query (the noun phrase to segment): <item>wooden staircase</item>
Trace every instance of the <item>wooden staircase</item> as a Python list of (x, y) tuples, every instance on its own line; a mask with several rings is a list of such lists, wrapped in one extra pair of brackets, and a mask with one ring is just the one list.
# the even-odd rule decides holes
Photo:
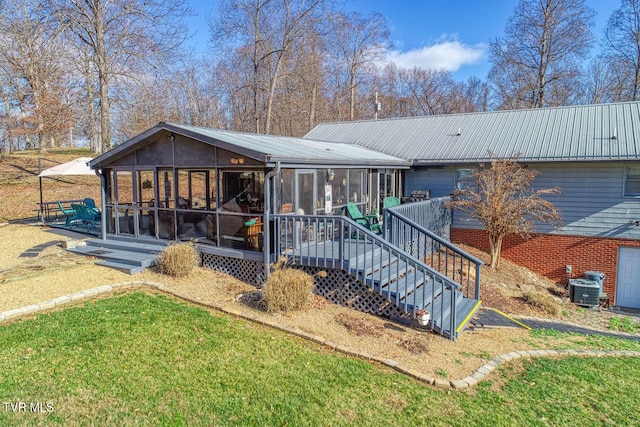
[[(337, 268), (347, 272), (369, 288), (393, 303), (399, 309), (414, 317), (419, 310), (428, 310), (431, 315), (431, 328), (444, 336), (453, 339), (463, 330), (480, 306), (479, 293), (479, 261), (431, 233), (413, 230), (410, 240), (393, 242), (373, 233), (348, 218), (339, 216), (305, 216), (277, 215), (276, 247), (282, 255), (303, 266)], [(470, 274), (463, 275), (464, 270), (471, 271), (472, 265), (477, 277), (474, 288), (470, 286)], [(410, 246), (422, 248), (423, 254), (412, 254), (413, 250), (404, 250)], [(435, 240), (437, 244), (427, 248), (426, 239)], [(446, 276), (447, 271), (452, 271), (455, 277)], [(432, 265), (424, 263), (430, 258)], [(466, 287), (462, 283), (466, 276)], [(412, 228), (418, 225), (410, 224)]]
[[(414, 314), (419, 310), (428, 310), (431, 314), (432, 322), (431, 327), (437, 332), (444, 336), (454, 338), (464, 329), (470, 320), (480, 307), (479, 299), (465, 297), (461, 287), (447, 288), (440, 278), (422, 272), (382, 248), (364, 250), (364, 253), (346, 260), (345, 269), (376, 292), (382, 295), (392, 302), (403, 311)], [(370, 258), (370, 262), (362, 262), (366, 258)], [(452, 313), (456, 314), (452, 320)], [(455, 311), (451, 310), (455, 305)]]

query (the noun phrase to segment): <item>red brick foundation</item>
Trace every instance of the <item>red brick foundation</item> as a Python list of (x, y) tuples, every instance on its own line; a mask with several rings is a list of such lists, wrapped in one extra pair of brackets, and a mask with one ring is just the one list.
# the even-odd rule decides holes
[[(517, 235), (510, 235), (504, 239), (501, 253), (504, 258), (563, 284), (567, 282), (566, 265), (572, 265), (572, 278), (581, 277), (585, 271), (601, 271), (605, 273), (604, 290), (609, 296), (611, 305), (615, 305), (615, 291), (617, 279), (617, 267), (619, 247), (624, 246), (640, 247), (640, 241), (632, 240), (592, 237), (555, 235), (545, 234), (535, 234), (526, 240)], [(451, 228), (451, 242), (466, 244), (488, 252), (488, 239), (485, 230)]]

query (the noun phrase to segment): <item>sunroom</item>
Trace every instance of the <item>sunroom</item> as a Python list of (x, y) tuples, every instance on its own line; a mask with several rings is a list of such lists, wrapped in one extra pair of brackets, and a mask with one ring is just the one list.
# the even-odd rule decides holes
[(401, 197), (401, 170), (410, 167), (406, 161), (353, 144), (333, 143), (296, 138), (242, 133), (163, 122), (91, 161), (90, 167), (97, 170), (102, 182), (102, 239), (118, 236), (138, 240), (195, 241), (202, 250), (224, 256), (258, 258), (247, 254), (262, 253), (269, 239), (268, 217), (275, 214), (310, 215), (340, 215), (348, 203), (354, 203), (362, 213), (378, 213), (382, 199), (387, 196)]

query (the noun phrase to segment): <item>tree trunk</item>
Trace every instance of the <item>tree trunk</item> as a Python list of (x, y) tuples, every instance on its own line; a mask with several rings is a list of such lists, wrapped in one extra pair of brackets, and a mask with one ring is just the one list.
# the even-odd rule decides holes
[(311, 94), (309, 120), (308, 127), (307, 131), (310, 131), (315, 126), (316, 106), (317, 99), (318, 95), (318, 87), (317, 83), (314, 78), (314, 81)]
[(9, 103), (8, 95), (4, 91), (4, 86), (0, 88), (2, 94), (4, 105), (6, 117), (6, 128), (7, 148), (8, 154), (12, 154), (13, 150), (12, 133), (12, 122), (10, 112), (11, 111)]
[(276, 59), (275, 70), (273, 71), (273, 75), (270, 82), (269, 92), (268, 96), (266, 112), (265, 123), (265, 133), (270, 135), (271, 129), (271, 118), (272, 114), (273, 102), (277, 85), (282, 59), (282, 54), (278, 54)]
[(106, 71), (106, 55), (103, 61), (97, 61), (103, 64), (98, 66), (99, 70), (100, 113), (100, 135), (101, 137), (99, 147), (99, 153), (105, 152), (111, 148), (110, 125), (110, 110), (109, 87), (108, 79)]
[(95, 10), (95, 30), (96, 38), (95, 42), (96, 50), (95, 55), (98, 74), (98, 78), (100, 105), (99, 112), (100, 116), (99, 121), (99, 132), (100, 136), (99, 153), (105, 152), (111, 148), (110, 119), (109, 77), (108, 65), (104, 16), (106, 12), (103, 5), (99, 4)]
[(490, 268), (495, 269), (499, 268), (500, 264), (501, 254), (501, 248), (503, 237), (504, 236), (500, 236), (495, 238), (490, 238), (490, 253), (491, 259), (490, 264)]
[(355, 120), (355, 112), (356, 90), (356, 75), (355, 70), (352, 69), (350, 77), (350, 101), (349, 120), (351, 121)]

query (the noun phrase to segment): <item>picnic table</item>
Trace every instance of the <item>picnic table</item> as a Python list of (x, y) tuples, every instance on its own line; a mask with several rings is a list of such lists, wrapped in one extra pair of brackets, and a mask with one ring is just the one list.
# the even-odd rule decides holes
[[(58, 200), (46, 202), (38, 203), (39, 208), (39, 212), (43, 223), (52, 222), (57, 222), (58, 218), (64, 217), (64, 214), (60, 210), (58, 206)], [(82, 203), (84, 199), (72, 199), (70, 200), (60, 200), (60, 203), (66, 208), (71, 209), (71, 203)]]

